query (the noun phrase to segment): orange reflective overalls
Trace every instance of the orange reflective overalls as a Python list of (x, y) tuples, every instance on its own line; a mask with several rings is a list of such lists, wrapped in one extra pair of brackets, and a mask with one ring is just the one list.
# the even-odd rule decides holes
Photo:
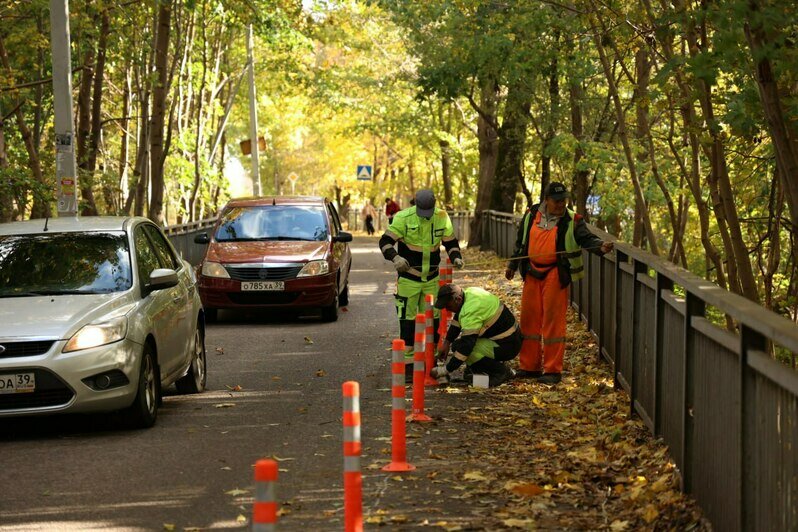
[(541, 215), (538, 211), (530, 228), (527, 253), (530, 257), (531, 272), (525, 276), (522, 295), (520, 324), (523, 340), (520, 356), (520, 368), (529, 371), (542, 371), (546, 373), (561, 373), (565, 348), (566, 326), (566, 315), (568, 304), (568, 287), (562, 288), (559, 280), (556, 251), (557, 227), (555, 223), (549, 230), (539, 227)]

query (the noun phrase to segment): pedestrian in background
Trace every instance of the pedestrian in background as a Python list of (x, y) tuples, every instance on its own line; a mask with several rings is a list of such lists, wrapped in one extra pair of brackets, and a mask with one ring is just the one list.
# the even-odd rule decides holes
[(447, 284), (440, 288), (434, 308), (448, 310), (454, 314), (446, 336), (438, 355), (438, 360), (445, 360), (451, 348), (453, 355), (444, 366), (431, 369), (431, 376), (438, 379), (446, 377), (465, 363), (472, 373), (487, 373), (489, 387), (495, 387), (507, 381), (513, 376), (513, 371), (503, 363), (518, 356), (522, 343), (522, 338), (519, 326), (513, 314), (501, 301), (498, 297), (479, 287), (462, 288), (454, 284)]
[(603, 241), (591, 233), (587, 227), (583, 217), (566, 208), (566, 200), (569, 196), (564, 184), (553, 182), (545, 189), (544, 202), (532, 206), (523, 217), (517, 236), (515, 251), (506, 268), (505, 277), (511, 281), (519, 267), (524, 285), (521, 303), (521, 330), (523, 339), (517, 376), (523, 378), (536, 378), (540, 383), (555, 384), (561, 381), (566, 335), (566, 315), (568, 304), (568, 289), (572, 282), (583, 278), (582, 248), (601, 255), (613, 250), (613, 243)]
[(388, 197), (385, 200), (385, 213), (389, 224), (391, 224), (396, 213), (397, 213), (401, 210), (399, 206), (392, 198)]
[(373, 223), (377, 215), (376, 211), (368, 199), (366, 202), (361, 212), (364, 219), (364, 225), (368, 235), (372, 235), (375, 233), (375, 229)]
[[(400, 329), (400, 336), (408, 348), (406, 359), (406, 375), (412, 376), (415, 321), (416, 313), (424, 313), (425, 295), (430, 294), (437, 296), (441, 243), (455, 267), (463, 268), (463, 261), (458, 241), (454, 234), (452, 223), (446, 211), (436, 208), (435, 196), (431, 190), (419, 190), (415, 196), (416, 204), (397, 213), (389, 227), (379, 240), (379, 247), (385, 259), (392, 262), (398, 274), (395, 296), (395, 300)], [(436, 344), (439, 316), (439, 311), (435, 309), (434, 314), (436, 337)]]

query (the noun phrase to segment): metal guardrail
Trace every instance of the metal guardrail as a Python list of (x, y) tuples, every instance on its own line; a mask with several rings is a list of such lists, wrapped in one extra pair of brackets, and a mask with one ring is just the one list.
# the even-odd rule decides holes
[(194, 237), (203, 232), (207, 232), (216, 222), (218, 218), (209, 218), (193, 222), (164, 227), (164, 232), (177, 251), (179, 255), (193, 265), (198, 265), (201, 261), (208, 246), (194, 243)]
[[(798, 353), (798, 327), (793, 322), (647, 252), (616, 241), (616, 252), (604, 257), (585, 252), (586, 279), (571, 288), (571, 302), (597, 340), (600, 354), (612, 365), (615, 384), (628, 392), (631, 413), (639, 415), (655, 436), (663, 437), (681, 474), (682, 490), (693, 495), (717, 530), (798, 530), (798, 373), (768, 356), (768, 346), (772, 343)], [(519, 216), (487, 210), (483, 219), (483, 247), (505, 257), (512, 253)], [(710, 307), (733, 318), (738, 327), (734, 333), (715, 325), (706, 318)], [(591, 227), (600, 238), (615, 241), (614, 237)]]

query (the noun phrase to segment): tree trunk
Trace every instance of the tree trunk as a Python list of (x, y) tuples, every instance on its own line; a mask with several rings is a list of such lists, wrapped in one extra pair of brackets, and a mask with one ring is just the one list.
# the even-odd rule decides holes
[(94, 216), (98, 214), (93, 191), (93, 173), (89, 168), (89, 140), (91, 133), (91, 97), (95, 68), (95, 51), (94, 43), (89, 43), (83, 59), (83, 68), (77, 102), (78, 109), (76, 142), (77, 146), (77, 159), (81, 197), (83, 205), (80, 210), (81, 216)]
[[(6, 182), (0, 188), (0, 223), (4, 223), (12, 221), (13, 217), (13, 206), (12, 183)], [(0, 175), (2, 175), (2, 171), (8, 168), (9, 164), (7, 156), (4, 131), (4, 126), (2, 106), (0, 106)]]
[(491, 187), (495, 175), (498, 147), (498, 139), (496, 127), (496, 116), (498, 97), (498, 87), (492, 78), (482, 83), (480, 98), (480, 111), (477, 124), (477, 134), (479, 145), (479, 176), (474, 216), (471, 222), (469, 246), (481, 246), (481, 235), (482, 211), (488, 209), (490, 201)]
[[(107, 45), (107, 37), (110, 30), (109, 12), (105, 8), (101, 14), (100, 33), (97, 48), (97, 59), (94, 77), (94, 83), (92, 99), (91, 128), (87, 166), (90, 173), (94, 176), (102, 131), (102, 101)], [(116, 209), (114, 196), (110, 188), (109, 183), (103, 182), (102, 187), (106, 213), (114, 213)]]
[[(131, 82), (130, 67), (129, 64), (125, 66), (125, 79), (123, 91), (122, 111), (123, 116), (119, 123), (121, 136), (118, 166), (118, 205), (122, 205), (128, 198), (121, 195), (127, 194), (128, 188), (128, 162), (129, 142), (130, 136), (128, 130), (130, 122), (129, 117), (131, 110), (130, 99), (131, 101)], [(130, 212), (127, 209), (123, 212)]]
[(155, 39), (155, 71), (157, 79), (153, 92), (153, 107), (150, 122), (150, 168), (151, 195), (148, 215), (158, 225), (163, 224), (164, 178), (163, 171), (166, 153), (164, 147), (164, 133), (168, 72), (168, 54), (170, 34), (171, 14), (171, 0), (165, 0), (159, 5), (157, 28)]
[[(548, 88), (549, 96), (549, 113), (541, 151), (541, 192), (540, 197), (541, 203), (544, 199), (545, 191), (551, 181), (551, 145), (556, 135), (556, 127), (559, 120), (559, 108), (560, 104), (559, 83), (559, 70), (557, 54), (555, 53), (552, 58), (549, 70), (549, 84)], [(554, 47), (559, 49), (559, 31), (554, 31)]]
[[(768, 32), (774, 32), (773, 28), (764, 29), (758, 0), (748, 0), (749, 13), (744, 28), (746, 36), (756, 68), (755, 77), (762, 106), (778, 163), (781, 170), (777, 172), (781, 180), (781, 188), (788, 201), (792, 221), (798, 221), (798, 133), (793, 122), (787, 120), (780, 89), (769, 58), (763, 51), (773, 46), (772, 39), (768, 39)], [(793, 261), (798, 263), (798, 247), (793, 247), (791, 251), (793, 255)]]
[[(593, 32), (593, 38), (603, 67), (609, 90), (614, 103), (618, 125), (618, 133), (622, 143), (629, 168), (629, 172), (635, 192), (636, 201), (637, 205), (645, 205), (645, 201), (640, 183), (638, 178), (635, 159), (632, 152), (626, 128), (626, 121), (615, 81), (602, 41), (602, 34), (599, 30), (593, 14), (589, 14), (590, 22)], [(644, 210), (641, 214), (650, 251), (655, 255), (659, 255), (658, 246), (648, 212)]]
[(573, 200), (577, 213), (583, 216), (589, 221), (589, 216), (586, 209), (589, 186), (588, 179), (590, 171), (581, 163), (585, 156), (584, 147), (583, 147), (585, 139), (583, 121), (583, 103), (584, 91), (581, 80), (572, 80), (569, 86), (569, 99), (571, 114), (571, 131), (576, 141), (573, 163), (574, 168), (573, 187)]
[[(21, 109), (23, 101), (19, 103), (14, 113), (19, 131), (27, 151), (29, 166), (35, 182), (40, 185), (38, 190), (33, 191), (34, 200), (32, 205), (30, 219), (42, 218), (51, 216), (50, 203), (53, 199), (51, 193), (45, 196), (39, 191), (52, 190), (52, 181), (44, 179), (38, 152), (35, 146), (33, 135), (27, 125)], [(0, 34), (0, 61), (8, 73), (6, 80), (8, 84), (12, 86), (16, 84), (2, 37)], [(19, 98), (18, 92), (14, 90), (13, 95)]]
[(527, 79), (516, 79), (508, 85), (503, 118), (498, 137), (498, 147), (495, 176), (491, 192), (490, 209), (511, 213), (514, 212), (515, 202), (523, 174), (523, 165), (526, 139), (532, 95), (529, 89)]

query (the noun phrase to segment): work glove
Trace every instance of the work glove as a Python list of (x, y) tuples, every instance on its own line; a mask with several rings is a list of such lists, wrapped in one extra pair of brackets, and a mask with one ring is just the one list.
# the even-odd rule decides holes
[(464, 262), (462, 258), (456, 258), (455, 260), (454, 258), (453, 265), (458, 269), (463, 269), (464, 265)]
[(430, 374), (433, 378), (437, 379), (439, 383), (449, 383), (449, 373), (445, 365), (439, 365), (434, 367), (430, 369)]
[(402, 273), (406, 272), (410, 269), (410, 265), (408, 261), (403, 257), (397, 254), (392, 260), (392, 261), (397, 272)]

